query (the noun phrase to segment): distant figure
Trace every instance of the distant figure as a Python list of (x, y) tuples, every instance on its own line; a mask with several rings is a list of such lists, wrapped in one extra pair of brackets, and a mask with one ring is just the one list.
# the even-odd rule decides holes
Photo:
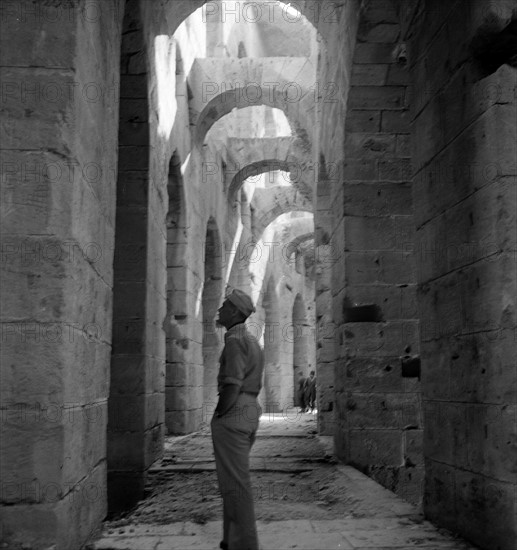
[(307, 408), (305, 397), (305, 386), (307, 378), (305, 377), (303, 372), (299, 371), (298, 374), (297, 388), (296, 389), (297, 394), (298, 402), (301, 408), (300, 412), (305, 414)]
[(310, 408), (311, 415), (314, 410), (316, 402), (316, 384), (315, 371), (310, 371), (309, 378), (306, 379), (304, 387), (305, 406)]

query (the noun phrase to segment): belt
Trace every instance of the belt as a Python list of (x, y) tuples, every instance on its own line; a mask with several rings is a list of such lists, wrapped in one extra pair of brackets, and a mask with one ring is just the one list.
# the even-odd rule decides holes
[(242, 391), (239, 393), (255, 396), (253, 397), (257, 397), (258, 396), (258, 392), (250, 392), (246, 391)]

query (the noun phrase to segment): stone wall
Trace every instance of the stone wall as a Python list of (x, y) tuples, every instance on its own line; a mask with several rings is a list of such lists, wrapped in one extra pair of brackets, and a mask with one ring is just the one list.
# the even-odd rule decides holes
[(20, 540), (35, 547), (77, 548), (106, 515), (106, 433), (111, 329), (116, 180), (120, 42), (123, 3), (115, 1), (93, 6), (102, 12), (87, 11), (86, 1), (64, 5), (18, 1), (3, 5), (0, 23), (2, 86), (2, 171), (2, 325), (1, 390), (2, 540), (9, 546)]
[(344, 291), (337, 298), (340, 309), (336, 320), (343, 342), (336, 364), (336, 398), (338, 405), (337, 449), (339, 456), (394, 492), (416, 504), (421, 502), (423, 480), (422, 425), (419, 372), (407, 373), (403, 363), (419, 364), (418, 321), (416, 307), (416, 274), (413, 254), (414, 230), (412, 197), (409, 101), (409, 74), (400, 44), (400, 27), (394, 2), (365, 2), (360, 17), (348, 98), (342, 187), (336, 200), (343, 205), (344, 281)]
[(320, 433), (332, 436), (340, 431), (335, 421), (336, 406), (335, 397), (335, 372), (338, 367), (336, 361), (342, 341), (338, 329), (344, 290), (344, 263), (343, 190), (342, 169), (344, 160), (345, 118), (354, 47), (356, 38), (360, 2), (349, 1), (341, 5), (332, 4), (332, 12), (325, 8), (325, 4), (321, 5), (318, 29), (323, 39), (318, 70), (316, 112), (318, 130), (315, 139), (316, 156), (314, 170), (317, 186), (316, 193), (315, 221), (316, 239), (315, 246), (317, 343), (318, 419)]
[[(418, 264), (418, 298), (421, 321), (422, 381), (424, 397), (425, 511), (429, 518), (458, 532), (487, 550), (516, 548), (516, 480), (517, 372), (515, 368), (516, 340), (516, 190), (517, 156), (516, 69), (499, 60), (488, 75), (480, 63), (481, 54), (496, 57), (497, 36), (489, 51), (474, 53), (473, 45), (485, 34), (496, 36), (509, 22), (515, 2), (489, 2), (475, 1), (421, 2), (403, 9), (413, 87), (412, 106), (415, 220), (417, 231), (415, 253)], [(510, 54), (507, 43), (498, 48)]]

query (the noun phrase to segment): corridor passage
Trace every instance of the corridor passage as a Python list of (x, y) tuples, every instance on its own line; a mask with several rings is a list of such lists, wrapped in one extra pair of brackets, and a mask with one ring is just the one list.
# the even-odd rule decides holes
[[(263, 414), (258, 435), (252, 454), (251, 467), (259, 534), (263, 550), (300, 549), (316, 550), (337, 549), (378, 550), (443, 549), (466, 550), (476, 548), (423, 520), (417, 509), (350, 466), (339, 465), (332, 455), (332, 437), (317, 436), (316, 415), (300, 414), (293, 408), (281, 413)], [(200, 431), (186, 436), (167, 437), (164, 458), (151, 469), (145, 497), (129, 514), (105, 523), (102, 535), (90, 548), (94, 550), (158, 550), (217, 549), (220, 540), (222, 511), (218, 490), (209, 428), (206, 424)]]

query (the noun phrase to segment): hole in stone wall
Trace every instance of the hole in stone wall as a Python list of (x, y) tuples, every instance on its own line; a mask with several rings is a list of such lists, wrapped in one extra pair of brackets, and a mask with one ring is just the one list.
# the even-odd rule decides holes
[(376, 304), (358, 305), (352, 304), (348, 298), (345, 298), (343, 305), (344, 323), (369, 322), (382, 322), (383, 320), (382, 309)]

